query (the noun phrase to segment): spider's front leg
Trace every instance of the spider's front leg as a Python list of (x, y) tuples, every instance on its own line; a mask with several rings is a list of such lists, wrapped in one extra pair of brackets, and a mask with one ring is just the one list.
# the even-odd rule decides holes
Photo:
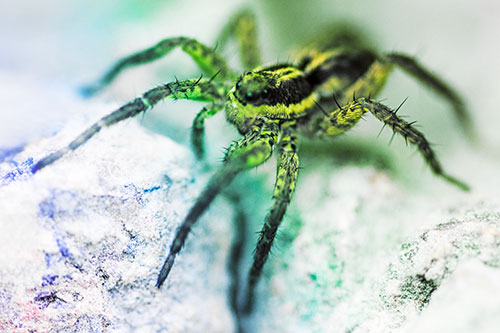
[[(463, 182), (445, 172), (442, 167), (430, 145), (424, 135), (409, 123), (397, 116), (396, 112), (383, 104), (367, 98), (359, 98), (332, 112), (329, 116), (324, 118), (322, 131), (326, 134), (334, 136), (344, 132), (351, 127), (361, 118), (364, 113), (369, 112), (390, 127), (394, 132), (403, 136), (407, 142), (416, 146), (434, 174), (465, 191), (469, 191), (470, 187)], [(326, 121), (330, 124), (325, 126)]]
[(242, 171), (255, 167), (263, 163), (271, 156), (274, 145), (278, 138), (279, 125), (276, 120), (257, 119), (249, 132), (245, 137), (233, 143), (229, 148), (225, 157), (223, 166), (215, 172), (180, 226), (177, 231), (170, 247), (170, 251), (160, 271), (157, 281), (156, 286), (160, 287), (167, 277), (174, 263), (175, 257), (180, 251), (191, 229), (219, 193), (223, 189), (229, 185), (236, 175)]
[(166, 98), (179, 99), (186, 99), (209, 102), (220, 101), (224, 95), (224, 87), (206, 79), (198, 79), (173, 82), (159, 86), (148, 91), (141, 96), (129, 102), (110, 114), (102, 118), (78, 136), (67, 146), (54, 152), (37, 162), (32, 168), (32, 173), (34, 173), (58, 160), (68, 153), (76, 149), (86, 142), (102, 129), (143, 112), (152, 107), (160, 101)]
[(253, 263), (249, 273), (244, 312), (249, 313), (252, 311), (255, 297), (255, 288), (261, 274), (263, 266), (267, 259), (279, 226), (283, 219), (285, 213), (290, 202), (296, 183), (299, 168), (298, 151), (298, 142), (294, 123), (283, 124), (282, 135), (279, 145), (279, 153), (277, 169), (276, 181), (273, 194), (273, 204), (270, 211), (266, 217), (254, 254)]
[(113, 81), (121, 72), (127, 68), (151, 62), (160, 58), (171, 52), (174, 48), (179, 47), (190, 56), (207, 75), (221, 82), (229, 78), (235, 77), (225, 60), (213, 49), (193, 39), (185, 37), (176, 37), (162, 40), (154, 46), (126, 57), (120, 60), (95, 84), (83, 88), (82, 93), (86, 96), (92, 96), (98, 92)]
[(362, 110), (371, 112), (376, 118), (382, 121), (391, 128), (394, 132), (399, 134), (404, 137), (406, 141), (416, 146), (419, 151), (430, 167), (433, 173), (441, 178), (465, 191), (470, 191), (470, 187), (466, 184), (458, 179), (446, 173), (442, 167), (430, 145), (424, 135), (409, 123), (397, 116), (396, 112), (395, 112), (386, 106), (376, 101), (364, 98), (361, 98), (351, 103), (351, 107), (356, 108), (361, 108)]
[[(87, 86), (82, 89), (82, 93), (86, 96), (91, 96), (97, 93), (112, 82), (123, 70), (135, 66), (152, 62), (167, 55), (174, 49), (179, 47), (192, 58), (203, 71), (204, 73), (218, 81), (222, 82), (228, 79), (234, 78), (238, 75), (232, 72), (224, 58), (214, 49), (203, 44), (194, 39), (186, 37), (175, 37), (162, 40), (153, 46), (123, 58), (110, 68), (97, 83)], [(244, 67), (250, 69), (260, 64), (260, 52), (258, 47), (256, 25), (254, 16), (250, 11), (244, 10), (235, 15), (231, 21), (227, 24), (220, 34), (219, 38), (219, 42), (224, 46), (229, 38), (235, 36), (240, 45), (240, 54)]]

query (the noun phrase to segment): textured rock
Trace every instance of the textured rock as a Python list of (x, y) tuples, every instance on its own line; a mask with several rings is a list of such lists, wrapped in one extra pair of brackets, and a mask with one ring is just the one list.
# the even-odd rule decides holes
[[(461, 207), (449, 202), (438, 207), (427, 201), (419, 201), (416, 195), (404, 192), (382, 173), (371, 168), (345, 167), (335, 172), (328, 182), (318, 174), (305, 173), (297, 196), (299, 208), (283, 227), (280, 241), (268, 267), (268, 279), (261, 290), (259, 311), (255, 318), (255, 331), (320, 332), (463, 332), (474, 331), (475, 325), (482, 332), (494, 332), (499, 323), (498, 303), (488, 298), (488, 289), (493, 296), (500, 286), (497, 277), (500, 271), (500, 206), (477, 201)], [(453, 315), (461, 317), (458, 321), (451, 320)], [(307, 193), (301, 196), (300, 189)], [(344, 186), (348, 181), (352, 186)]]
[(1, 330), (74, 331), (153, 331), (164, 330), (171, 332), (231, 331), (233, 323), (226, 301), (227, 278), (225, 271), (225, 261), (229, 239), (220, 235), (230, 233), (229, 224), (219, 223), (207, 229), (202, 226), (194, 230), (195, 239), (187, 244), (182, 260), (177, 261), (170, 278), (161, 290), (154, 287), (158, 271), (176, 227), (199, 192), (201, 184), (195, 181), (196, 170), (190, 167), (191, 155), (187, 150), (164, 137), (150, 134), (133, 120), (102, 132), (80, 149), (32, 176), (28, 167), (48, 151), (65, 143), (76, 129), (69, 129), (57, 136), (27, 147), (21, 154), (5, 160), (1, 166), (2, 186), (0, 192), (2, 232), (0, 236), (0, 321)]

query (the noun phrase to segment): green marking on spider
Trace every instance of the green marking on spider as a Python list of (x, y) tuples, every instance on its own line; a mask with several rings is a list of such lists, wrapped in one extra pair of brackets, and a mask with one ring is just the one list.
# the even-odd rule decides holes
[(243, 137), (230, 145), (226, 152), (223, 165), (216, 171), (178, 229), (156, 283), (159, 288), (168, 277), (175, 260), (192, 228), (211, 203), (240, 172), (259, 166), (272, 156), (274, 147), (278, 146), (278, 162), (271, 208), (264, 221), (249, 273), (244, 307), (240, 309), (236, 303), (237, 295), (231, 295), (235, 313), (251, 312), (255, 299), (255, 290), (279, 227), (283, 219), (294, 192), (299, 170), (298, 138), (302, 136), (317, 139), (334, 137), (351, 129), (365, 113), (370, 113), (402, 137), (419, 151), (435, 175), (465, 191), (469, 190), (468, 185), (445, 172), (424, 135), (398, 116), (394, 110), (373, 99), (381, 90), (394, 67), (398, 66), (429, 87), (450, 103), (461, 126), (471, 135), (473, 127), (463, 101), (451, 87), (412, 58), (399, 53), (379, 54), (356, 43), (356, 39), (343, 34), (333, 35), (329, 41), (322, 38), (300, 51), (292, 62), (258, 67), (260, 56), (256, 43), (256, 26), (254, 17), (248, 10), (237, 14), (223, 30), (219, 39), (222, 48), (234, 37), (239, 41), (243, 67), (253, 69), (240, 76), (235, 75), (219, 52), (193, 39), (184, 37), (168, 38), (147, 49), (120, 60), (94, 85), (87, 89), (87, 94), (95, 93), (109, 84), (126, 68), (150, 62), (164, 56), (177, 46), (187, 53), (210, 78), (202, 78), (171, 82), (152, 89), (106, 116), (78, 136), (67, 146), (38, 161), (32, 169), (34, 173), (51, 164), (82, 145), (104, 128), (145, 111), (165, 99), (185, 99), (208, 103), (194, 118), (191, 141), (197, 157), (203, 157), (204, 121), (224, 109), (227, 122), (235, 126)]

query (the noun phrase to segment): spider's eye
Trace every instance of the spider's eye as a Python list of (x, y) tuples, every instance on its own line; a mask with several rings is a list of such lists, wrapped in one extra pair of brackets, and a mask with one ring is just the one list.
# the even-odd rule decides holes
[(268, 94), (268, 90), (266, 89), (264, 89), (263, 92), (264, 94)]
[(246, 99), (249, 101), (252, 101), (257, 99), (258, 95), (254, 93), (250, 92), (249, 91), (246, 95)]

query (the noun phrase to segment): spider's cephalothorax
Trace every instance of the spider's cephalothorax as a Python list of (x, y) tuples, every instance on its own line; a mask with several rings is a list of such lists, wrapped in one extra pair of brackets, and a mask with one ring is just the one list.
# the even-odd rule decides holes
[(290, 65), (284, 65), (258, 69), (252, 72), (248, 72), (239, 79), (234, 87), (228, 92), (228, 101), (226, 105), (226, 117), (228, 121), (236, 125), (241, 134), (247, 133), (254, 120), (265, 117), (269, 119), (290, 120), (305, 116), (314, 105), (317, 95), (302, 71)]
[[(203, 157), (204, 120), (225, 109), (227, 121), (235, 125), (243, 137), (228, 147), (223, 164), (214, 174), (177, 231), (157, 281), (158, 288), (165, 281), (192, 227), (218, 194), (241, 172), (264, 163), (272, 154), (276, 146), (278, 155), (277, 172), (271, 208), (266, 217), (255, 251), (247, 287), (245, 309), (250, 310), (253, 304), (255, 287), (295, 188), (299, 167), (298, 134), (316, 138), (334, 137), (352, 128), (364, 114), (370, 113), (418, 149), (434, 174), (464, 190), (468, 189), (467, 185), (444, 172), (424, 135), (390, 108), (373, 99), (382, 88), (393, 67), (397, 66), (432, 89), (439, 95), (449, 101), (461, 126), (472, 137), (472, 125), (461, 98), (449, 86), (410, 57), (399, 53), (380, 54), (359, 45), (357, 36), (347, 33), (331, 34), (310, 44), (295, 55), (295, 61), (285, 64), (257, 67), (260, 62), (256, 39), (256, 25), (251, 13), (244, 11), (235, 16), (222, 31), (217, 45), (224, 46), (229, 38), (234, 37), (239, 41), (242, 64), (248, 72), (240, 76), (230, 69), (223, 57), (213, 49), (193, 39), (184, 37), (168, 38), (150, 48), (123, 59), (110, 69), (97, 84), (85, 89), (85, 94), (93, 94), (108, 84), (125, 68), (152, 61), (161, 57), (178, 47), (191, 56), (210, 79), (203, 78), (171, 82), (152, 89), (104, 117), (81, 134), (67, 146), (38, 161), (33, 168), (34, 173), (49, 165), (83, 144), (103, 128), (146, 111), (165, 98), (196, 100), (207, 103), (193, 120), (192, 144), (197, 157)], [(238, 314), (237, 303), (233, 298), (232, 304)]]

